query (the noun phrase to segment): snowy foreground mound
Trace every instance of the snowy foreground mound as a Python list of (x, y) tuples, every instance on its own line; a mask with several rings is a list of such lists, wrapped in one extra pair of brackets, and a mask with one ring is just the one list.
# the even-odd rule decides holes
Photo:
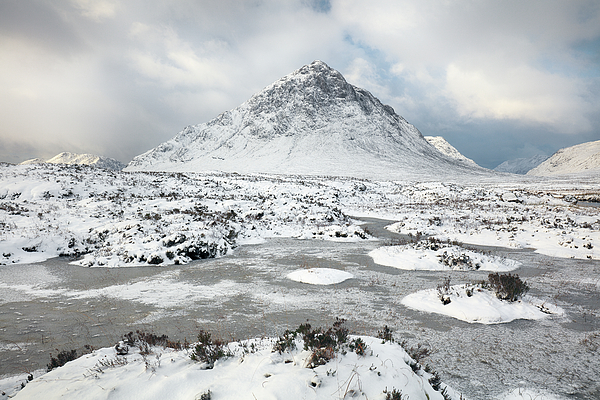
[[(217, 360), (212, 369), (206, 369), (207, 365), (190, 360), (190, 350), (175, 350), (159, 347), (151, 347), (143, 355), (138, 348), (130, 348), (127, 355), (117, 355), (115, 348), (104, 348), (84, 356), (35, 379), (16, 395), (15, 399), (56, 399), (61, 398), (129, 400), (134, 399), (193, 399), (198, 400), (219, 399), (380, 399), (443, 400), (442, 390), (446, 393), (446, 398), (459, 400), (460, 396), (434, 376), (417, 365), (400, 345), (388, 342), (383, 345), (381, 339), (365, 336), (352, 336), (348, 339), (359, 347), (337, 351), (325, 364), (309, 367), (314, 352), (302, 349), (302, 341), (297, 339), (296, 349), (280, 352), (272, 351), (277, 339), (250, 340), (238, 343), (230, 343), (227, 350), (232, 356)], [(403, 397), (385, 397), (395, 395)]]

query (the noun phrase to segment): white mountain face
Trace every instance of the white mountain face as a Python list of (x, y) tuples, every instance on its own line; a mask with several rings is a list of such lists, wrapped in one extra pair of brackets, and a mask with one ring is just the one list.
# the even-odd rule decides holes
[(38, 158), (27, 160), (21, 163), (22, 165), (31, 164), (47, 163), (54, 164), (85, 165), (95, 166), (95, 167), (113, 170), (122, 170), (125, 166), (124, 164), (117, 160), (111, 158), (88, 154), (79, 154), (67, 152), (63, 152), (47, 160), (45, 160)]
[(505, 161), (493, 169), (496, 171), (523, 175), (532, 169), (536, 167), (549, 158), (549, 156), (545, 155), (537, 155), (527, 158), (519, 158)]
[(595, 173), (600, 174), (600, 141), (593, 141), (558, 150), (558, 151), (545, 161), (527, 173), (527, 175), (541, 176), (560, 175), (576, 173), (586, 174)]
[(278, 80), (236, 108), (223, 113), (208, 123), (186, 127), (172, 139), (133, 159), (125, 171), (173, 171), (186, 172), (219, 171), (245, 173), (265, 173), (344, 176), (379, 179), (390, 179), (457, 174), (486, 173), (484, 169), (469, 165), (440, 153), (426, 141), (418, 130), (367, 91), (349, 84), (340, 73), (320, 61), (315, 61)]
[(437, 149), (444, 154), (450, 157), (464, 162), (471, 165), (476, 166), (477, 164), (472, 160), (466, 157), (462, 154), (454, 147), (441, 136), (425, 136), (424, 138)]

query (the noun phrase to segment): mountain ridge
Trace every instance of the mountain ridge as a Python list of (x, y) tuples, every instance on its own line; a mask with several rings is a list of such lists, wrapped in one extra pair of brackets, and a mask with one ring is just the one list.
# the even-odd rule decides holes
[(600, 140), (578, 144), (577, 145), (565, 148), (559, 150), (546, 160), (531, 170), (527, 172), (527, 175), (536, 176), (546, 176), (572, 174), (577, 174), (600, 173)]
[(88, 165), (100, 168), (115, 170), (122, 170), (126, 165), (115, 159), (91, 154), (83, 154), (67, 152), (62, 152), (51, 158), (46, 160), (40, 158), (36, 158), (24, 161), (20, 163), (21, 165), (45, 163), (56, 164), (79, 165)]
[(484, 169), (468, 166), (441, 153), (426, 141), (418, 130), (395, 112), (392, 107), (383, 104), (368, 91), (349, 84), (341, 74), (321, 61), (315, 61), (274, 82), (234, 109), (226, 111), (207, 123), (187, 126), (173, 138), (134, 158), (124, 170), (129, 171), (169, 171), (186, 172), (217, 171), (247, 173), (270, 173), (349, 176), (364, 178), (398, 178), (418, 175), (427, 169), (436, 174), (457, 170), (466, 173), (483, 173)]
[(505, 161), (494, 168), (494, 171), (517, 174), (524, 175), (532, 169), (536, 167), (549, 158), (549, 156), (540, 154), (532, 157), (526, 158), (520, 158), (508, 160)]

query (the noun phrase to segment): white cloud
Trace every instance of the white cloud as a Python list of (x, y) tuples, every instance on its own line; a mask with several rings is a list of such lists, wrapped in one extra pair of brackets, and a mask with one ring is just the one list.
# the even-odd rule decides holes
[(451, 64), (447, 68), (446, 87), (449, 96), (456, 102), (458, 111), (461, 115), (479, 118), (512, 119), (546, 124), (555, 130), (565, 133), (575, 133), (591, 129), (590, 121), (584, 115), (592, 110), (580, 97), (583, 91), (579, 80), (537, 70), (529, 66), (510, 67), (506, 69), (498, 68), (477, 69)]
[(364, 47), (377, 50), (391, 63), (390, 73), (411, 83), (418, 89), (411, 93), (433, 102), (419, 104), (434, 111), (443, 95), (455, 105), (459, 116), (487, 119), (510, 119), (545, 124), (558, 131), (575, 133), (591, 129), (590, 114), (598, 108), (598, 96), (591, 95), (578, 74), (595, 66), (594, 62), (573, 50), (576, 43), (600, 37), (600, 10), (597, 2), (571, 2), (567, 1), (525, 2), (512, 1), (499, 3), (489, 0), (474, 2), (441, 2), (433, 0), (375, 0), (367, 7), (359, 0), (334, 1), (332, 10), (337, 20), (345, 26), (353, 41)]
[(74, 5), (79, 9), (82, 15), (89, 18), (94, 20), (99, 21), (106, 18), (110, 18), (114, 17), (117, 7), (115, 1), (107, 0), (71, 0)]

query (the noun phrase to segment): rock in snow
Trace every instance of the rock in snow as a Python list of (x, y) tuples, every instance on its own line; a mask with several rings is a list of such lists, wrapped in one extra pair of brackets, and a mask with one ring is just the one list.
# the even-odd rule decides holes
[(559, 175), (575, 173), (600, 173), (600, 141), (593, 141), (558, 150), (555, 154), (535, 168), (529, 171), (526, 175), (542, 176)]
[(441, 136), (425, 136), (424, 138), (439, 151), (448, 156), (474, 166), (477, 165), (474, 161), (466, 157), (462, 154), (454, 147)]
[(245, 173), (257, 172), (286, 174), (351, 176), (360, 178), (393, 179), (422, 176), (427, 172), (434, 176), (446, 175), (450, 173), (477, 174), (487, 173), (485, 169), (456, 160), (441, 153), (428, 143), (417, 129), (367, 91), (347, 83), (342, 74), (320, 61), (314, 61), (273, 83), (241, 105), (204, 124), (188, 126), (172, 139), (145, 153), (134, 158), (124, 170), (129, 171), (174, 171), (185, 172), (218, 171)]
[(519, 174), (523, 175), (532, 169), (536, 167), (549, 158), (549, 156), (545, 155), (536, 155), (529, 158), (519, 158), (505, 161), (496, 167), (494, 170), (500, 172)]
[(36, 158), (22, 162), (21, 165), (46, 163), (55, 164), (82, 165), (87, 165), (112, 170), (122, 170), (125, 166), (124, 164), (117, 160), (110, 158), (89, 154), (79, 154), (67, 152), (63, 152), (47, 160)]

